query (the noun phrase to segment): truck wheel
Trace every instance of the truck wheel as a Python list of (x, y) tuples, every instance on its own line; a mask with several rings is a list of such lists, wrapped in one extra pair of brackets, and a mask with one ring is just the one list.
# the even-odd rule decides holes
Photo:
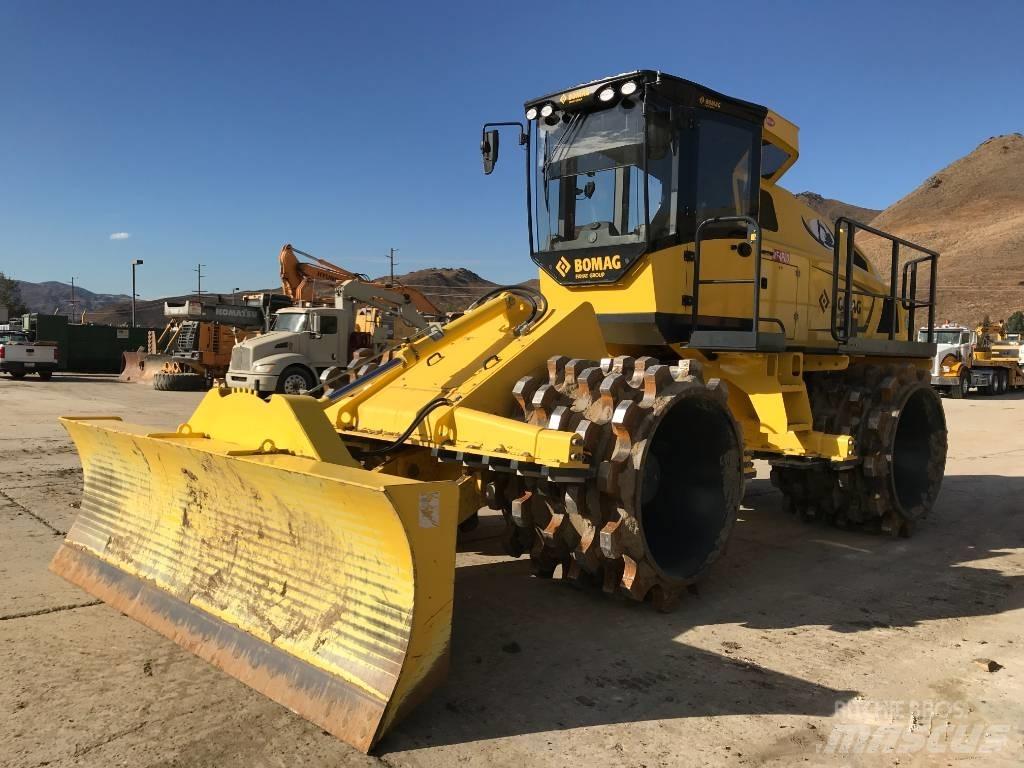
[(40, 380), (45, 381), (49, 381), (52, 377), (52, 371), (44, 371), (42, 370), (37, 372)]
[(951, 399), (959, 399), (966, 398), (968, 394), (970, 383), (969, 376), (965, 373), (961, 373), (957, 384), (949, 388), (948, 395)]
[(294, 365), (285, 369), (279, 377), (275, 391), (280, 394), (299, 395), (313, 388), (316, 383), (309, 371), (298, 365)]
[(998, 393), (998, 373), (994, 371), (990, 373), (990, 375), (987, 383), (984, 387), (978, 388), (987, 396), (992, 396)]
[(206, 378), (195, 373), (169, 373), (161, 372), (155, 374), (153, 378), (153, 389), (160, 391), (200, 391), (206, 388)]
[(1007, 370), (999, 370), (999, 394), (1005, 394), (1009, 389), (1009, 378)]

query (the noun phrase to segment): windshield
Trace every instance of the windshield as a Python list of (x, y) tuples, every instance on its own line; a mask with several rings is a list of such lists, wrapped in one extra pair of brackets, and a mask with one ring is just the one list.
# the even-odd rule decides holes
[(272, 326), (272, 330), (290, 332), (302, 332), (306, 330), (307, 315), (305, 313), (287, 312), (289, 313), (278, 313), (275, 317)]
[[(672, 159), (675, 148), (670, 140), (667, 116), (652, 110), (648, 112), (648, 175), (644, 173), (644, 116), (641, 104), (625, 99), (616, 106), (598, 112), (554, 115), (547, 120), (558, 120), (551, 126), (543, 118), (538, 123), (536, 186), (537, 248), (541, 251), (607, 246), (645, 242), (649, 220), (654, 238), (672, 234), (675, 226), (676, 184)], [(647, 216), (644, 195), (645, 182), (651, 216)]]
[(0, 344), (7, 343), (23, 343), (27, 341), (27, 336), (22, 333), (3, 331), (5, 332), (0, 332)]
[[(956, 345), (967, 341), (967, 332), (959, 330), (946, 330), (936, 329), (933, 337), (934, 343), (942, 345)], [(928, 333), (925, 328), (919, 331), (918, 341), (927, 342), (928, 338)], [(966, 337), (961, 341), (961, 336)]]

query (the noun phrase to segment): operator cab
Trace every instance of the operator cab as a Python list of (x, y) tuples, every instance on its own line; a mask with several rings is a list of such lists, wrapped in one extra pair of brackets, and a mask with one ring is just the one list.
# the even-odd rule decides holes
[[(972, 331), (964, 326), (947, 325), (940, 327), (936, 327), (933, 332), (933, 343), (940, 345), (959, 345), (972, 343)], [(917, 341), (921, 342), (928, 342), (929, 329), (926, 327), (919, 329)]]
[[(732, 216), (758, 217), (762, 152), (771, 164), (764, 181), (774, 183), (796, 159), (795, 126), (772, 114), (772, 122), (792, 129), (792, 140), (763, 141), (769, 111), (764, 107), (726, 96), (689, 81), (647, 69), (611, 77), (529, 101), (525, 105), (527, 124), (519, 141), (531, 149), (528, 193), (531, 199), (531, 251), (533, 260), (557, 282), (572, 285), (610, 284), (619, 280), (645, 253), (676, 244), (693, 242), (698, 223), (709, 218)], [(489, 171), (497, 157), (497, 131), (484, 132), (485, 173)], [(733, 223), (703, 231), (702, 238), (745, 236)]]

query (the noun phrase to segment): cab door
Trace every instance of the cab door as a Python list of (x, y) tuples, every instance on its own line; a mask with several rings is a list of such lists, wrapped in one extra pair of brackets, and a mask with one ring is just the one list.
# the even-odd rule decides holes
[[(695, 114), (696, 141), (689, 161), (695, 182), (695, 225), (721, 217), (749, 216), (756, 219), (758, 210), (760, 151), (760, 125), (709, 109), (696, 109)], [(753, 307), (756, 250), (742, 224), (722, 223), (703, 226), (701, 236), (698, 299), (698, 323), (701, 327), (735, 331), (750, 330)]]
[(314, 367), (323, 368), (337, 364), (339, 360), (339, 326), (337, 314), (329, 311), (315, 311), (313, 315), (314, 321), (314, 326), (310, 341), (310, 361)]

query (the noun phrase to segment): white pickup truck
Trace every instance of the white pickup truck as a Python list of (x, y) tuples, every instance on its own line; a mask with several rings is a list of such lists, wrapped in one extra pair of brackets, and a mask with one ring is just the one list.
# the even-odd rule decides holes
[(27, 335), (20, 331), (6, 330), (0, 332), (0, 372), (5, 373), (16, 379), (20, 379), (31, 373), (35, 373), (44, 381), (49, 380), (58, 366), (58, 346), (51, 342), (30, 343)]

